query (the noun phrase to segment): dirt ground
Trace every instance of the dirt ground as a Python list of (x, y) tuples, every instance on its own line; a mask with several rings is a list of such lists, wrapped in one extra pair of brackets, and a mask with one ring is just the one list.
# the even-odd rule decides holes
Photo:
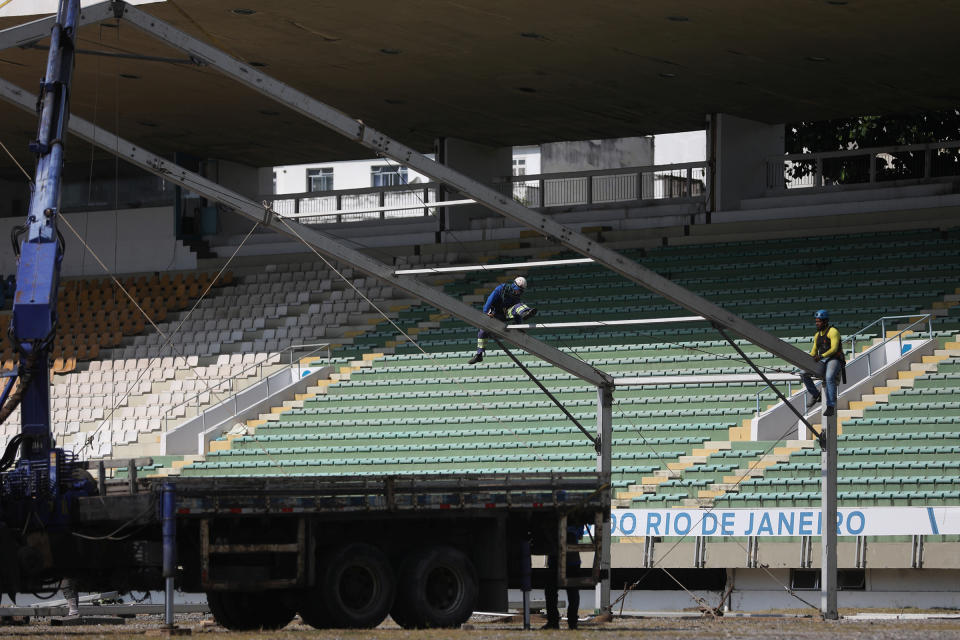
[[(523, 631), (521, 622), (473, 619), (461, 630), (403, 630), (389, 621), (374, 630), (316, 630), (296, 620), (283, 630), (271, 632), (231, 632), (213, 623), (209, 616), (197, 615), (178, 616), (177, 625), (194, 636), (242, 640), (278, 639), (331, 640), (507, 640), (527, 638), (598, 638), (603, 640), (650, 639), (689, 639), (706, 640), (731, 638), (837, 640), (852, 639), (935, 640), (960, 638), (960, 618), (937, 618), (938, 612), (930, 612), (930, 618), (867, 620), (848, 617), (862, 612), (849, 611), (838, 621), (825, 621), (806, 615), (730, 616), (717, 619), (684, 617), (620, 618), (600, 624), (584, 621), (577, 631)], [(81, 640), (96, 639), (122, 640), (126, 638), (172, 637), (161, 631), (162, 619), (158, 616), (139, 616), (120, 626), (54, 626), (50, 619), (39, 618), (24, 625), (0, 625), (0, 638), (40, 638)], [(543, 624), (543, 618), (534, 616), (534, 629)]]

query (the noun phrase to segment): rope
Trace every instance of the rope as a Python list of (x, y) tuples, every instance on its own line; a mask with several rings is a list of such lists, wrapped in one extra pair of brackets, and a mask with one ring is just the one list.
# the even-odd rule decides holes
[[(255, 223), (236, 250), (212, 280), (177, 327), (169, 335), (164, 333), (117, 278), (106, 266), (97, 254), (71, 224), (65, 216), (60, 216), (60, 218), (94, 258), (115, 284), (127, 297), (150, 324), (166, 340), (160, 348), (161, 353), (168, 345), (176, 349), (172, 343), (172, 339), (219, 279), (243, 245), (260, 223)], [(148, 364), (140, 373), (134, 382), (120, 400), (114, 404), (110, 412), (96, 429), (86, 436), (84, 444), (76, 453), (80, 454), (92, 443), (95, 436), (112, 418), (118, 408), (128, 397), (150, 368)], [(194, 377), (200, 379), (191, 366), (189, 370)], [(156, 356), (149, 361), (161, 358)]]

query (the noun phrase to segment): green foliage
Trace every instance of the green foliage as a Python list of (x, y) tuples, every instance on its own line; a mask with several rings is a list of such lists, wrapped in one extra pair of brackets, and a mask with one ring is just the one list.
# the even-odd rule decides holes
[[(878, 116), (861, 116), (816, 122), (803, 122), (786, 125), (786, 153), (825, 152), (929, 143), (960, 140), (960, 108), (935, 112)], [(924, 154), (916, 152), (893, 152), (886, 154), (873, 156), (877, 181), (923, 178), (924, 174)], [(823, 161), (824, 184), (849, 184), (869, 181), (870, 159), (866, 155), (842, 158), (830, 158)], [(936, 150), (931, 160), (930, 177), (960, 175), (960, 156), (957, 149)], [(814, 173), (814, 163), (797, 163), (791, 167), (788, 173), (794, 180)]]

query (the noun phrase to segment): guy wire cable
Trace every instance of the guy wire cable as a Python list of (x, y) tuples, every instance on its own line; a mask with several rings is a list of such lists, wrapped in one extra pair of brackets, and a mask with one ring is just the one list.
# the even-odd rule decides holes
[[(206, 296), (225, 271), (240, 249), (260, 223), (256, 222), (241, 244), (203, 291), (187, 314), (173, 331), (168, 334), (162, 331), (153, 320), (133, 297), (106, 266), (97, 254), (71, 224), (65, 216), (59, 217), (80, 241), (108, 275), (153, 327), (167, 341), (160, 347), (161, 351), (168, 346), (176, 350), (176, 345), (172, 342), (173, 338), (193, 312)], [(86, 433), (84, 445), (75, 453), (80, 454), (91, 442), (98, 432), (111, 420), (113, 415), (122, 403), (127, 399), (144, 375), (149, 371), (149, 366), (141, 371), (137, 378), (118, 403), (114, 405), (109, 414), (94, 431)], [(187, 367), (193, 376), (199, 378), (193, 367)], [(152, 360), (163, 357), (159, 355), (149, 359)]]

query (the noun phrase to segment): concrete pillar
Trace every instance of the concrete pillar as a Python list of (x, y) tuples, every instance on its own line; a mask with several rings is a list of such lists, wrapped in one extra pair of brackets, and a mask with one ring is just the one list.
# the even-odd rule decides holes
[[(482, 183), (491, 185), (496, 178), (512, 175), (512, 147), (491, 147), (453, 138), (445, 137), (436, 140), (436, 157), (439, 162)], [(473, 220), (485, 218), (496, 218), (498, 227), (502, 223), (503, 217), (479, 205), (467, 205), (446, 208), (441, 220), (442, 230), (463, 230), (470, 229)], [(444, 190), (441, 199), (453, 198), (458, 199), (465, 197)]]
[(709, 157), (713, 162), (713, 209), (722, 211), (741, 209), (741, 200), (763, 196), (766, 188), (766, 158), (773, 155), (782, 155), (785, 151), (785, 132), (783, 124), (768, 124), (740, 118), (726, 114), (715, 114), (709, 118), (708, 142), (709, 146)]

